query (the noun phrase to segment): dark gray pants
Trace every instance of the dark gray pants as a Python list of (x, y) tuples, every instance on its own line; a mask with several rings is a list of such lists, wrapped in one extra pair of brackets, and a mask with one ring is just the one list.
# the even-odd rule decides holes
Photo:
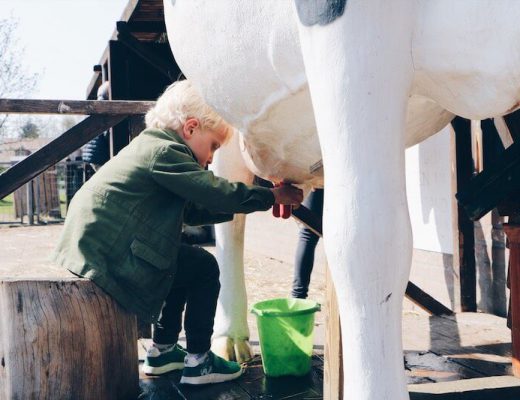
[[(291, 294), (293, 298), (307, 298), (312, 270), (313, 270), (315, 251), (319, 238), (314, 232), (307, 228), (302, 228), (299, 233), (299, 239), (296, 251), (293, 282)], [(314, 212), (321, 218), (323, 211), (324, 189), (317, 189), (311, 192), (302, 204)]]
[(177, 264), (177, 270), (171, 290), (165, 301), (160, 318), (154, 326), (153, 341), (158, 344), (167, 344), (176, 343), (182, 327), (182, 314), (186, 306), (184, 318), (184, 328), (186, 333), (187, 351), (191, 353), (202, 353), (208, 351), (210, 347), (217, 301), (220, 288), (218, 264), (214, 256), (202, 248), (188, 245), (181, 245), (178, 255)]

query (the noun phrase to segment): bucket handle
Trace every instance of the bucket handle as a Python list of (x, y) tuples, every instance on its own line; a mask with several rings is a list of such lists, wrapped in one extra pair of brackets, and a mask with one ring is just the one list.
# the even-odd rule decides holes
[(293, 311), (288, 311), (284, 312), (278, 311), (260, 310), (254, 307), (249, 311), (257, 316), (274, 317), (284, 317), (302, 315), (313, 313), (321, 310), (321, 304), (317, 302), (314, 306), (308, 309)]

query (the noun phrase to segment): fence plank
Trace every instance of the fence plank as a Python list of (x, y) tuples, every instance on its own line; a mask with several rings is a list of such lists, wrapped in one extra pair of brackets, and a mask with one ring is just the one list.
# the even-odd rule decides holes
[(120, 115), (145, 114), (149, 109), (155, 105), (155, 101), (136, 101), (114, 100), (110, 101), (102, 100), (44, 100), (22, 99), (0, 99), (0, 113), (43, 114), (68, 114), (91, 115)]

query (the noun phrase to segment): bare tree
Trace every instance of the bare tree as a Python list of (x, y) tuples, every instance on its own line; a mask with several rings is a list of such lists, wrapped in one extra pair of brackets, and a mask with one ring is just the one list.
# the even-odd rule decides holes
[[(21, 97), (26, 95), (35, 89), (38, 80), (39, 74), (30, 72), (22, 63), (25, 50), (21, 45), (17, 35), (18, 21), (13, 18), (0, 18), (0, 98)], [(0, 115), (0, 136), (4, 135), (4, 130), (8, 115)]]

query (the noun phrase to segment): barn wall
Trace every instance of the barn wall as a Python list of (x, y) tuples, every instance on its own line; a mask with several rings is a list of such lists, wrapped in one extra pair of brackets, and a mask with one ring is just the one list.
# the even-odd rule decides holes
[[(447, 127), (438, 134), (406, 151), (406, 164), (407, 192), (414, 243), (413, 259), (410, 280), (450, 308), (456, 310), (460, 302), (456, 298), (458, 291), (455, 285), (459, 285), (456, 270), (458, 253), (453, 249), (458, 243), (453, 203), (455, 186), (452, 176), (453, 154), (451, 144), (453, 132), (451, 127)], [(505, 316), (507, 312), (507, 299), (506, 280), (508, 253), (505, 247), (505, 237), (501, 225), (503, 220), (493, 211), (474, 224), (475, 230), (475, 245), (477, 292), (477, 306), (479, 311)], [(417, 308), (410, 303), (405, 302), (406, 309)]]
[[(407, 194), (413, 237), (414, 247), (410, 280), (450, 308), (455, 308), (455, 293), (454, 286), (457, 282), (453, 266), (454, 242), (452, 200), (452, 175), (451, 128), (445, 128), (438, 134), (411, 148), (406, 151), (406, 166)], [(405, 302), (406, 308), (415, 308), (411, 303)]]
[(413, 147), (406, 151), (406, 164), (407, 194), (413, 233), (414, 248), (429, 251), (439, 252), (447, 254), (453, 254), (452, 199), (450, 136), (450, 129), (445, 128), (440, 133)]

